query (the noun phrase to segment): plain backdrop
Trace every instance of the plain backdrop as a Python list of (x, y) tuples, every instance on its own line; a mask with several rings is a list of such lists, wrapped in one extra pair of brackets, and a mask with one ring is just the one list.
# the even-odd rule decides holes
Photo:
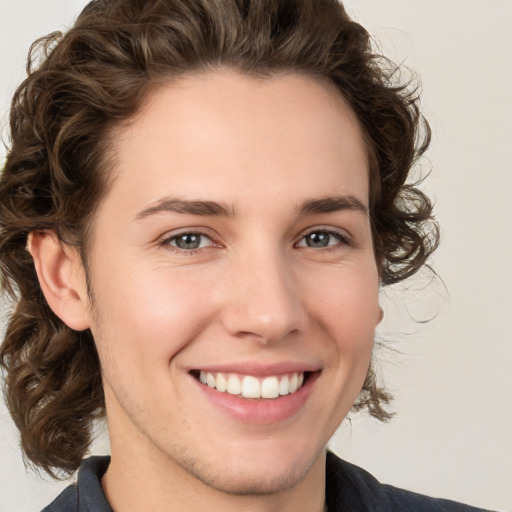
[[(442, 243), (432, 262), (442, 281), (425, 272), (413, 281), (381, 293), (386, 318), (378, 334), (384, 348), (377, 351), (385, 381), (394, 394), (396, 417), (386, 425), (371, 420), (363, 413), (346, 420), (332, 441), (331, 448), (345, 458), (366, 468), (383, 482), (496, 510), (512, 511), (512, 334), (512, 206), (512, 70), (512, 0), (346, 0), (346, 9), (372, 33), (385, 54), (420, 73), (423, 85), (423, 107), (433, 129), (434, 141), (421, 170), (431, 173), (423, 187), (436, 201), (437, 216), (442, 226)], [(67, 26), (86, 3), (82, 0), (0, 0), (0, 121), (5, 123), (11, 95), (23, 76), (27, 48), (36, 37)], [(48, 503), (68, 482), (54, 483), (25, 470), (18, 445), (17, 432), (0, 400), (0, 512), (35, 512)], [(103, 433), (94, 446), (94, 453), (108, 453), (108, 443)], [(0, 147), (0, 162), (6, 151)]]

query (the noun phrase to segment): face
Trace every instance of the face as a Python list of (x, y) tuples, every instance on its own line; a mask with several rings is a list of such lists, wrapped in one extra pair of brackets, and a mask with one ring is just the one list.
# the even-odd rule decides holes
[(182, 78), (153, 93), (138, 116), (115, 133), (116, 166), (114, 183), (95, 216), (89, 263), (94, 301), (89, 321), (101, 359), (113, 456), (144, 460), (231, 493), (270, 492), (295, 486), (307, 474), (320, 468), (326, 443), (349, 410), (361, 389), (370, 361), (376, 324), (379, 320), (378, 279), (368, 214), (368, 166), (362, 134), (355, 115), (333, 87), (300, 75), (281, 75), (259, 80), (222, 70), (201, 76)]

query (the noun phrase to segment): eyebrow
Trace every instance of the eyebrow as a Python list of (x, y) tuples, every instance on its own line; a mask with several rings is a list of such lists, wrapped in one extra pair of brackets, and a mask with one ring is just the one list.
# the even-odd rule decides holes
[[(168, 212), (173, 213), (193, 215), (198, 216), (221, 217), (234, 217), (235, 213), (234, 208), (227, 206), (226, 204), (212, 201), (194, 200), (186, 200), (167, 197), (144, 209), (135, 216), (135, 220), (141, 220), (155, 214)], [(368, 216), (368, 208), (358, 199), (354, 196), (350, 195), (332, 196), (309, 200), (301, 204), (298, 209), (299, 216), (327, 213), (332, 213), (345, 210), (359, 211)]]
[(369, 215), (368, 208), (359, 199), (352, 195), (344, 195), (342, 196), (331, 196), (305, 201), (299, 208), (299, 214), (302, 215), (314, 214), (333, 213), (339, 211), (348, 210), (359, 211), (363, 213), (367, 216)]
[(234, 213), (233, 209), (221, 203), (211, 201), (193, 200), (184, 200), (176, 198), (165, 198), (139, 212), (135, 217), (135, 220), (141, 220), (155, 214), (169, 212), (174, 213), (194, 215), (198, 216), (233, 217)]

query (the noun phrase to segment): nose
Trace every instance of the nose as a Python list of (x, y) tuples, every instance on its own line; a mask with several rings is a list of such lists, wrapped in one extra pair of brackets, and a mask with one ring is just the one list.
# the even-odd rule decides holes
[(230, 335), (242, 338), (252, 338), (263, 344), (275, 342), (306, 330), (308, 322), (308, 316), (300, 294), (300, 288), (291, 265), (279, 253), (262, 254), (262, 251), (255, 251), (232, 266), (224, 282), (224, 291), (225, 295), (222, 316), (223, 327)]

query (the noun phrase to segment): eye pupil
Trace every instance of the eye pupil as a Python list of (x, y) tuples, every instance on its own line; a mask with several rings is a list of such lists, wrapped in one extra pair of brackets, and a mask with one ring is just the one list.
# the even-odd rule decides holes
[(195, 234), (184, 234), (176, 237), (175, 242), (176, 246), (181, 249), (195, 249), (199, 248), (201, 241), (201, 235)]
[(325, 232), (313, 232), (306, 236), (306, 242), (309, 247), (325, 247), (329, 245), (330, 234)]

